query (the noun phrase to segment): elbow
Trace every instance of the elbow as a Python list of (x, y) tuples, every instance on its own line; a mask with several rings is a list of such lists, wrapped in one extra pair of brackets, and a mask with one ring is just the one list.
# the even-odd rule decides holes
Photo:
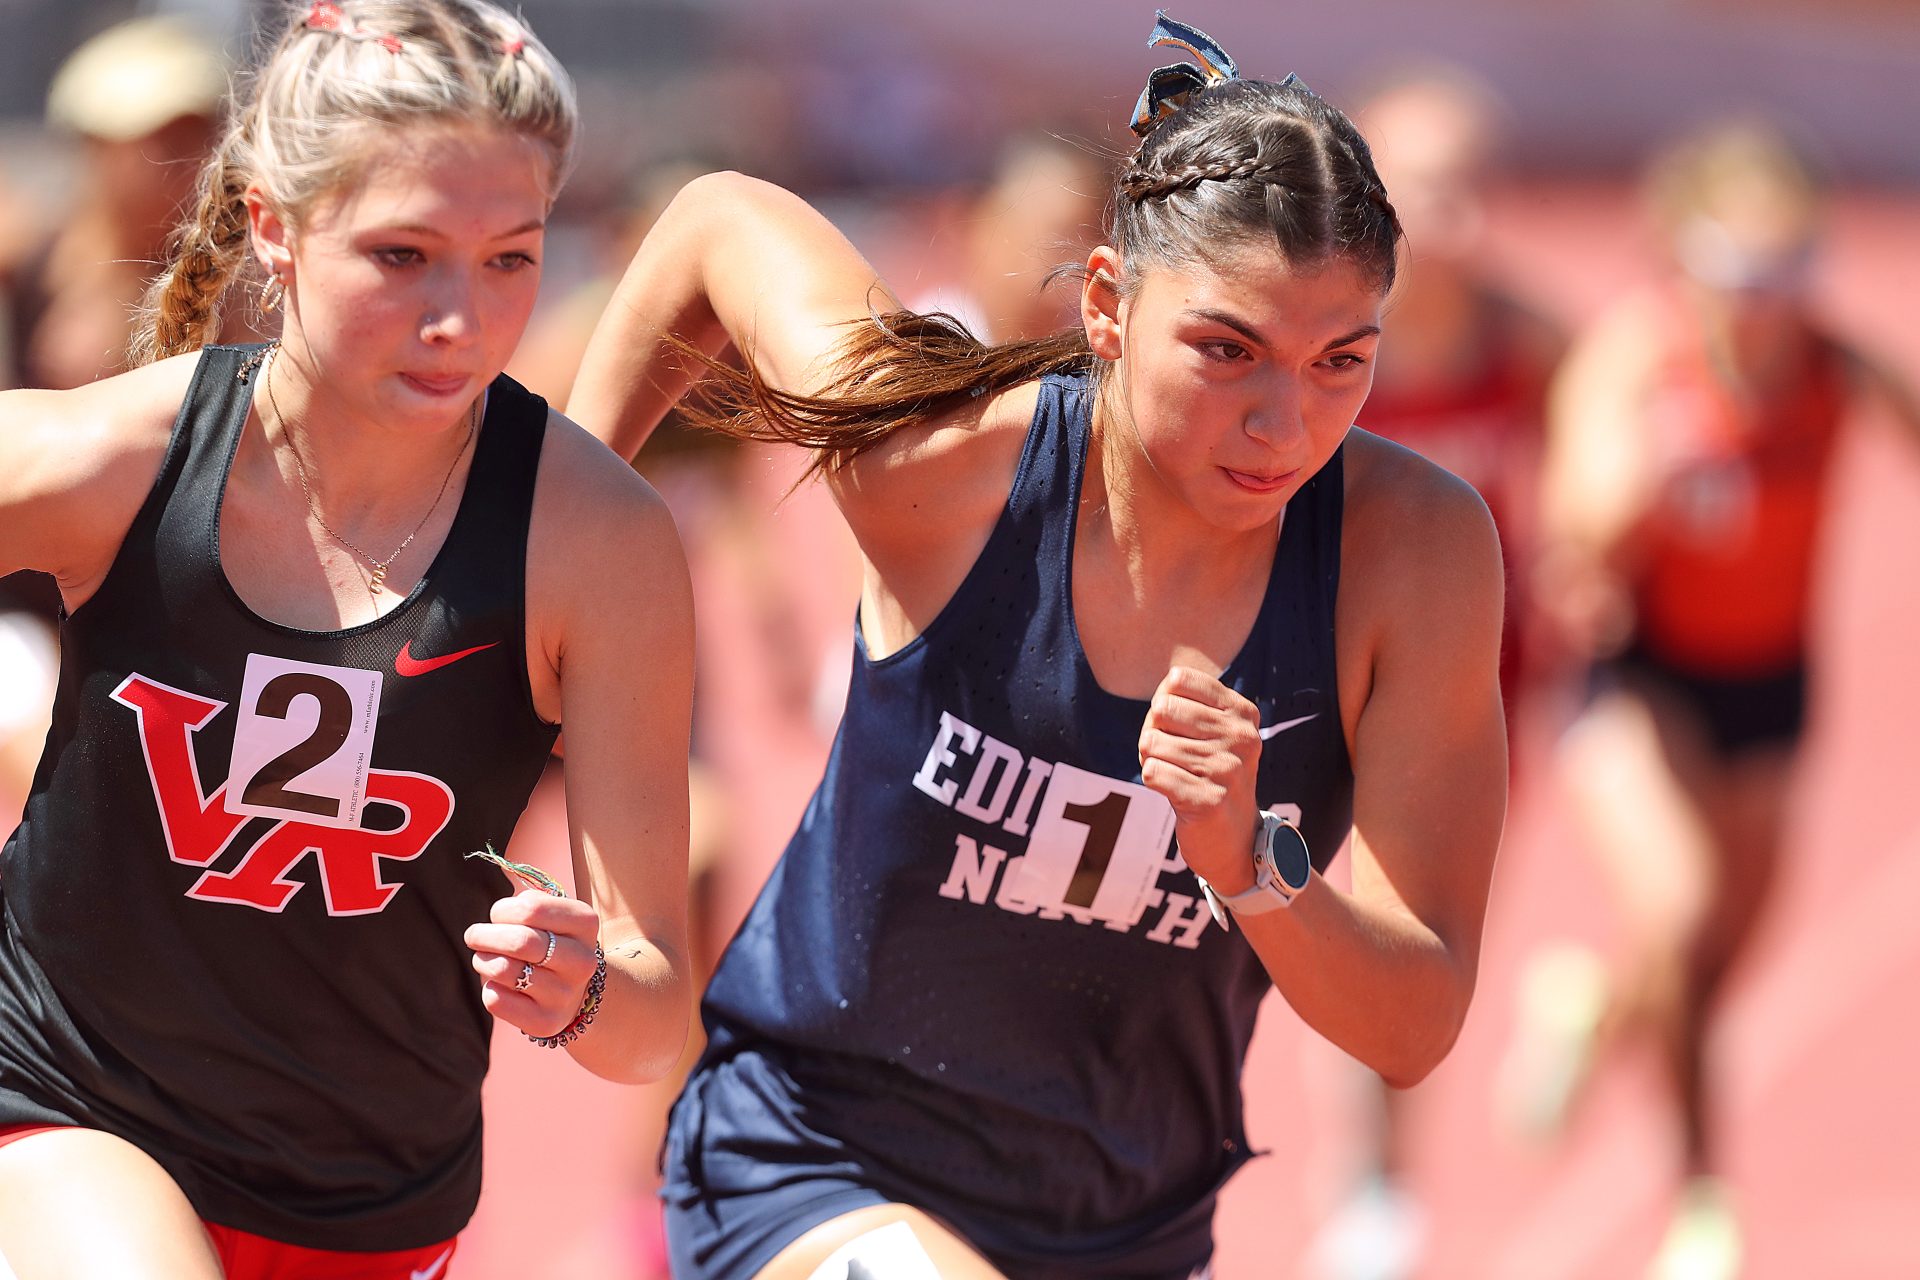
[(1381, 1060), (1369, 1064), (1390, 1088), (1409, 1089), (1421, 1083), (1444, 1061), (1455, 1045), (1463, 1028), (1471, 994), (1470, 984), (1465, 990), (1457, 988), (1429, 1004), (1427, 1016), (1409, 1024), (1388, 1053), (1381, 1054)]
[(581, 1054), (582, 1064), (594, 1075), (615, 1084), (626, 1085), (650, 1085), (667, 1078), (680, 1063), (686, 1044), (690, 1021), (684, 1003), (675, 1017), (662, 1017), (622, 1045), (615, 1053), (592, 1056)]
[(765, 182), (734, 170), (715, 170), (692, 178), (681, 187), (662, 214), (662, 221), (669, 217), (685, 218), (694, 226), (706, 226), (717, 214), (742, 207), (776, 188)]
[(618, 1085), (648, 1085), (666, 1078), (681, 1064), (688, 1038), (693, 1007), (692, 982), (684, 964), (674, 963), (665, 974), (651, 974), (621, 987), (620, 1002), (626, 1016), (610, 1012), (605, 1022), (590, 1028), (590, 1033), (608, 1032), (603, 1043), (593, 1044), (594, 1034), (581, 1037), (575, 1057), (578, 1062), (593, 1074)]
[(1414, 1047), (1398, 1055), (1391, 1061), (1374, 1064), (1374, 1070), (1389, 1087), (1402, 1090), (1412, 1088), (1424, 1081), (1448, 1054), (1456, 1037), (1450, 1036), (1434, 1044)]

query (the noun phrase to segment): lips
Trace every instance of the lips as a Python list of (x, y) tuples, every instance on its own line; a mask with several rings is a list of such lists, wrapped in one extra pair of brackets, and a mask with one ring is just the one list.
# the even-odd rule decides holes
[(1227, 476), (1236, 486), (1250, 493), (1268, 494), (1284, 490), (1299, 474), (1297, 469), (1275, 474), (1243, 472), (1229, 468), (1223, 468)]
[(437, 397), (455, 396), (468, 387), (471, 379), (468, 375), (461, 374), (447, 375), (430, 375), (410, 372), (401, 374), (402, 379), (411, 387), (424, 394)]

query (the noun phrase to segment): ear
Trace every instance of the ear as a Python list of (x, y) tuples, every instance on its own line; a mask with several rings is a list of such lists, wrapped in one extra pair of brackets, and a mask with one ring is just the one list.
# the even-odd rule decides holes
[(290, 284), (292, 279), (293, 255), (291, 228), (282, 214), (257, 185), (250, 185), (244, 194), (248, 219), (250, 248), (254, 257), (268, 273), (278, 275), (282, 281)]
[(1120, 294), (1121, 265), (1118, 253), (1111, 246), (1101, 245), (1092, 250), (1088, 259), (1086, 277), (1082, 287), (1081, 319), (1091, 349), (1096, 356), (1110, 363), (1118, 361), (1123, 351)]

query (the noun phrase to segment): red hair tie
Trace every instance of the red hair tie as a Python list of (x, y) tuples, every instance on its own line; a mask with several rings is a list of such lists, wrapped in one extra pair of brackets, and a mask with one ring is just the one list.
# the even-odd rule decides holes
[(402, 42), (393, 35), (369, 30), (357, 23), (349, 24), (344, 12), (335, 0), (314, 0), (304, 20), (305, 27), (312, 30), (331, 33), (356, 41), (375, 41), (391, 54), (400, 55), (404, 49)]

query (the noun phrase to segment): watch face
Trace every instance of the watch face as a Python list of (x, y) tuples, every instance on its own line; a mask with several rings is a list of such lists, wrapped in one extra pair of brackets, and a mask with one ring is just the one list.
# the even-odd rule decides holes
[(1275, 875), (1290, 894), (1298, 893), (1306, 887), (1311, 873), (1310, 855), (1306, 842), (1296, 827), (1286, 823), (1279, 823), (1274, 827), (1271, 839), (1270, 854)]

